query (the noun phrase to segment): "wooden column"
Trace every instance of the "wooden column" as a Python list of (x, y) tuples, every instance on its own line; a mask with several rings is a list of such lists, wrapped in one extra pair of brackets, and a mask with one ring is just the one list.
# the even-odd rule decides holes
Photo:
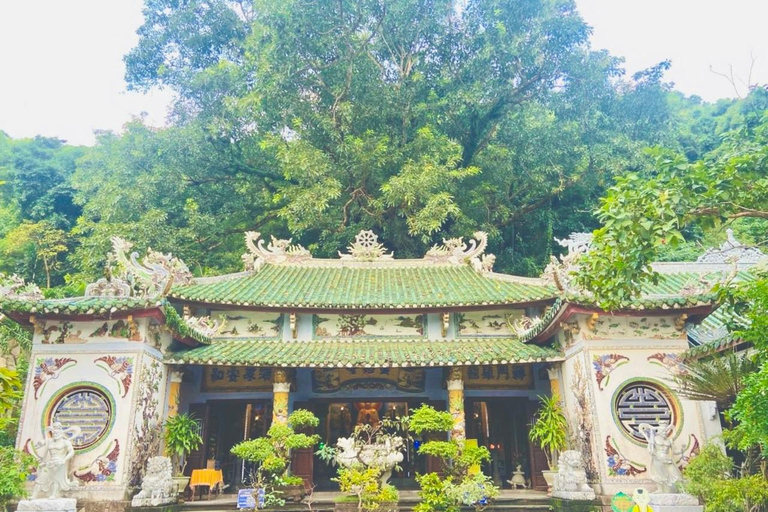
[(285, 370), (279, 369), (274, 371), (273, 390), (273, 424), (287, 424), (288, 420), (289, 398), (290, 388), (291, 384), (288, 380), (288, 375)]
[(454, 421), (454, 425), (451, 431), (451, 439), (458, 440), (464, 440), (466, 437), (466, 426), (464, 406), (464, 385), (462, 372), (460, 368), (453, 368), (446, 383), (448, 392), (448, 409), (452, 416)]

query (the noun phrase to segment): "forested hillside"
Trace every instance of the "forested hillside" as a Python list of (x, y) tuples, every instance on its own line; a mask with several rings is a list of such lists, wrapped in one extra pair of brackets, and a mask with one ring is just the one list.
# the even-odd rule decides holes
[[(182, 257), (196, 275), (241, 270), (242, 231), (254, 230), (299, 242), (319, 256), (334, 256), (361, 229), (373, 229), (398, 257), (419, 256), (443, 237), (467, 235), (480, 228), (488, 232), (498, 271), (537, 276), (553, 251), (553, 238), (598, 227), (593, 211), (609, 186), (629, 171), (652, 178), (657, 169), (652, 148), (665, 148), (690, 162), (715, 159), (734, 134), (758, 125), (768, 106), (768, 91), (756, 86), (747, 98), (709, 103), (680, 94), (664, 77), (668, 61), (629, 77), (624, 73), (621, 58), (588, 47), (589, 29), (569, 1), (473, 0), (458, 12), (449, 1), (422, 0), (302, 1), (147, 0), (139, 44), (125, 57), (128, 87), (140, 90), (160, 85), (177, 93), (168, 129), (152, 129), (136, 118), (120, 133), (100, 133), (95, 147), (73, 147), (52, 138), (12, 140), (0, 131), (0, 271), (17, 273), (59, 295), (76, 293), (85, 281), (101, 275), (112, 235)], [(696, 257), (702, 237), (715, 242), (720, 231), (687, 230), (688, 242), (661, 257)], [(749, 222), (737, 227), (745, 241), (758, 241), (762, 231)]]

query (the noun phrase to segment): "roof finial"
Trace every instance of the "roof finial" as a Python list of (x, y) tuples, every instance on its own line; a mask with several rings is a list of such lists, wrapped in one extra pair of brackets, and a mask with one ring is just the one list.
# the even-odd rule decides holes
[(355, 237), (355, 242), (348, 247), (349, 254), (344, 254), (339, 252), (340, 260), (366, 261), (389, 260), (393, 259), (393, 253), (386, 254), (386, 249), (382, 244), (378, 242), (378, 237), (372, 230), (361, 230)]

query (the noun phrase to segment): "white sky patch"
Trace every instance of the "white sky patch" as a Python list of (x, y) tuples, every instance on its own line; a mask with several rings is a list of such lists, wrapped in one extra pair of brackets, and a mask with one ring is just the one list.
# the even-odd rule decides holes
[[(746, 82), (753, 56), (756, 60), (752, 72), (752, 84), (768, 84), (768, 31), (765, 27), (768, 19), (768, 0), (576, 0), (578, 8), (586, 22), (593, 27), (592, 44), (594, 48), (607, 48), (613, 55), (625, 56), (628, 75), (667, 59), (672, 60), (672, 67), (666, 75), (667, 80), (674, 82), (676, 88), (688, 95), (696, 94), (708, 101), (737, 96), (728, 80), (711, 73), (710, 66), (719, 72), (728, 72), (731, 64), (736, 75)], [(746, 91), (745, 84), (739, 83), (741, 95)]]
[[(94, 144), (93, 130), (106, 129), (118, 131), (133, 116), (146, 112), (148, 124), (162, 126), (173, 94), (169, 91), (157, 91), (147, 94), (126, 92), (122, 57), (139, 41), (135, 32), (142, 22), (142, 0), (0, 0), (0, 129), (15, 138), (32, 137), (38, 134), (59, 137), (73, 144)], [(750, 54), (757, 58), (752, 75), (752, 83), (768, 84), (768, 32), (764, 27), (768, 14), (768, 0), (577, 0), (578, 7), (587, 22), (594, 28), (593, 45), (625, 57), (629, 74), (669, 58), (674, 65), (666, 77), (686, 94), (696, 94), (710, 101), (735, 95), (732, 85), (709, 70), (710, 65), (723, 72), (732, 64), (736, 73), (746, 81), (751, 61)]]

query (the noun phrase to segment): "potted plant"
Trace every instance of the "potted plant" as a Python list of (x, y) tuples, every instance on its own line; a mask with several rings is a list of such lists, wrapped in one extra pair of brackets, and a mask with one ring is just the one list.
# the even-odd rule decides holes
[(454, 419), (450, 412), (438, 411), (429, 405), (423, 405), (414, 411), (407, 421), (409, 430), (417, 435), (432, 433), (442, 433), (442, 440), (432, 439), (425, 441), (418, 450), (418, 455), (435, 457), (441, 462), (442, 476), (435, 472), (423, 474), (417, 474), (416, 479), (420, 488), (419, 495), (422, 501), (414, 507), (414, 512), (460, 512), (463, 507), (472, 507), (478, 512), (489, 506), (499, 493), (491, 478), (476, 470), (482, 463), (491, 461), (491, 454), (486, 447), (467, 443), (463, 438), (444, 440), (454, 427)]
[(532, 442), (538, 443), (544, 453), (548, 463), (549, 471), (541, 471), (550, 489), (552, 487), (556, 470), (558, 453), (566, 447), (568, 424), (558, 395), (554, 394), (549, 397), (538, 396), (541, 404), (535, 416), (529, 432), (529, 437)]
[(265, 500), (268, 505), (285, 505), (285, 498), (300, 502), (306, 494), (302, 478), (290, 475), (291, 450), (310, 448), (319, 442), (320, 436), (297, 431), (318, 427), (319, 419), (310, 411), (298, 409), (289, 416), (286, 424), (273, 423), (266, 436), (241, 442), (232, 448), (231, 452), (239, 458), (257, 464), (256, 470), (251, 476), (254, 489), (263, 489), (265, 493)]
[(165, 444), (167, 452), (170, 454), (175, 474), (174, 477), (174, 482), (177, 486), (179, 493), (183, 492), (186, 488), (189, 482), (190, 477), (184, 476), (184, 472), (186, 465), (186, 455), (190, 452), (195, 450), (201, 446), (203, 442), (202, 437), (198, 434), (199, 426), (192, 415), (185, 414), (178, 414), (167, 419), (164, 426), (165, 432)]
[(398, 432), (403, 430), (403, 422), (399, 419), (385, 418), (374, 424), (362, 424), (356, 426), (350, 437), (338, 439), (335, 447), (325, 447), (317, 452), (318, 457), (330, 463), (339, 466), (338, 477), (333, 480), (339, 483), (340, 491), (345, 494), (335, 499), (334, 512), (362, 512), (366, 511), (391, 512), (397, 510), (399, 496), (396, 489), (387, 483), (393, 471), (399, 469), (399, 464), (404, 460), (405, 440)]

